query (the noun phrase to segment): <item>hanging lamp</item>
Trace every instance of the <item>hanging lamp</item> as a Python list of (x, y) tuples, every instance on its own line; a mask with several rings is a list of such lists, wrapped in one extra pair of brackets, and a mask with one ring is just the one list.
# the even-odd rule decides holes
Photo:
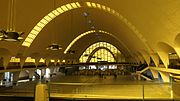
[[(45, 49), (48, 50), (54, 50), (52, 51), (61, 50), (62, 49), (62, 45), (60, 45), (56, 42), (54, 42), (51, 44)], [(55, 13), (55, 0), (54, 0), (54, 4), (53, 5), (54, 7), (53, 8)], [(56, 37), (56, 35), (53, 39), (52, 37), (53, 42), (54, 41), (54, 40)], [(54, 20), (54, 19), (53, 18), (53, 20)], [(55, 41), (56, 41), (56, 40), (55, 39)]]
[(22, 34), (23, 36), (24, 32), (16, 32), (15, 29), (15, 20), (14, 22), (15, 16), (14, 15), (15, 11), (14, 13), (15, 7), (15, 1), (13, 0), (11, 0), (9, 6), (8, 17), (9, 15), (7, 27), (7, 31), (6, 31), (2, 29), (0, 31), (0, 40), (3, 41), (19, 41), (23, 39)]

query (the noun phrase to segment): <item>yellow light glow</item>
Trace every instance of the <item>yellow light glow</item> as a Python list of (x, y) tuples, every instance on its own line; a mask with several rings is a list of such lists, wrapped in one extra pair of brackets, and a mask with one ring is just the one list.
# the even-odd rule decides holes
[(65, 60), (61, 61), (64, 63), (65, 63)]
[(36, 25), (42, 28), (46, 25), (40, 22)]
[(27, 57), (25, 61), (26, 62), (31, 62), (35, 63), (35, 59), (30, 58), (32, 57)]
[(58, 9), (57, 7), (57, 11), (60, 13), (63, 13), (65, 11), (60, 7)]
[[(113, 55), (114, 54), (114, 56), (118, 56), (116, 55), (119, 51), (120, 54), (120, 51), (114, 46), (108, 43), (104, 42), (98, 42), (94, 44), (93, 44), (86, 49), (79, 59), (80, 62), (87, 62), (88, 57), (84, 57), (85, 54), (90, 54), (94, 56), (95, 57), (101, 58), (100, 61), (102, 61), (115, 62), (115, 60), (113, 56)], [(100, 47), (104, 47), (108, 49), (100, 49), (93, 54), (91, 54), (93, 50), (95, 50), (97, 48)], [(90, 62), (97, 62), (100, 60), (96, 58), (91, 58)], [(109, 53), (110, 50), (113, 54), (110, 53), (110, 51)], [(105, 33), (107, 32), (105, 31), (104, 31)]]
[(27, 36), (26, 41), (31, 43), (33, 40), (33, 39), (28, 37)]
[(107, 6), (107, 11), (110, 12), (110, 8), (108, 7)]
[(102, 9), (105, 10), (106, 10), (106, 8), (103, 4), (102, 6)]
[(20, 58), (11, 57), (10, 63), (11, 62), (20, 62)]
[(39, 62), (44, 63), (45, 63), (45, 61), (42, 57)]
[(83, 33), (78, 36), (70, 43), (66, 49), (65, 48), (64, 54), (68, 53), (67, 52), (72, 46), (75, 42), (85, 35), (92, 33), (94, 33), (96, 31), (94, 30), (90, 31), (88, 31), (84, 33)]
[(73, 9), (71, 5), (70, 4), (66, 4), (66, 6), (69, 10)]
[(92, 7), (96, 8), (96, 4), (95, 3), (91, 3), (92, 5)]
[(49, 22), (53, 19), (47, 15), (43, 18)]
[(115, 15), (117, 16), (121, 16), (120, 15), (119, 13), (115, 11)]
[(29, 34), (28, 37), (31, 37), (29, 38), (34, 39), (36, 36), (37, 35)]
[[(62, 7), (59, 7), (55, 10), (52, 11), (37, 23), (37, 25), (33, 28), (29, 34), (33, 34), (36, 36), (30, 35), (32, 36), (27, 37), (27, 40), (26, 38), (22, 45), (25, 46), (29, 47), (33, 41), (42, 29), (43, 28), (53, 19), (59, 15), (63, 13), (72, 9), (78, 8), (82, 7), (81, 6), (79, 2), (75, 2), (75, 3), (66, 4), (61, 6)], [(120, 14), (114, 10), (110, 8), (100, 4), (91, 2), (84, 2), (87, 4), (84, 6), (91, 7), (101, 9), (109, 12), (110, 13), (115, 14), (113, 15), (119, 16)], [(85, 35), (92, 33), (93, 33), (93, 31), (89, 31), (85, 33), (79, 37), (77, 38), (80, 38)], [(75, 42), (79, 39), (74, 40), (76, 41), (71, 41), (74, 42)], [(70, 48), (71, 44), (70, 46), (66, 48), (66, 49)], [(122, 17), (123, 20), (123, 17), (124, 16), (120, 16), (120, 18)], [(29, 39), (28, 38), (32, 38), (31, 40)], [(108, 34), (110, 33), (105, 33)], [(65, 51), (64, 53), (66, 53)], [(27, 42), (29, 43), (26, 43)]]
[(30, 33), (29, 35), (32, 34), (36, 35), (40, 32), (38, 31), (33, 29)]
[(76, 4), (75, 3), (71, 3), (71, 6), (74, 8), (78, 8)]
[(99, 4), (97, 4), (97, 8), (101, 9), (101, 5)]
[(81, 6), (78, 1), (77, 3), (76, 1), (76, 5), (80, 8)]
[(91, 3), (90, 2), (86, 2), (86, 3), (88, 7), (92, 7)]
[(56, 16), (58, 16), (60, 14), (57, 10), (53, 10), (52, 13)]
[(50, 60), (50, 62), (55, 62), (55, 60)]
[(23, 46), (30, 47), (31, 43), (24, 41), (22, 45)]
[(53, 14), (52, 12), (47, 15), (52, 19), (54, 19), (56, 17), (54, 13)]
[(42, 29), (41, 27), (37, 26), (35, 26), (34, 29), (40, 32)]
[(64, 11), (68, 11), (68, 9), (64, 4), (62, 7), (61, 5), (61, 9)]
[(115, 14), (115, 10), (113, 9), (111, 9), (111, 13)]
[(40, 22), (45, 24), (45, 25), (49, 22), (43, 18), (43, 20), (42, 18)]

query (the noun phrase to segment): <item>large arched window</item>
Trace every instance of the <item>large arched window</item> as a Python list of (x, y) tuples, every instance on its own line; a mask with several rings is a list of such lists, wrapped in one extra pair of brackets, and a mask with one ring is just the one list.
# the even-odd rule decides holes
[(83, 63), (88, 62), (97, 62), (101, 61), (112, 62), (116, 62), (119, 56), (122, 56), (121, 53), (116, 47), (109, 43), (105, 42), (98, 42), (94, 44), (93, 44), (87, 48), (81, 56), (79, 60), (79, 62)]

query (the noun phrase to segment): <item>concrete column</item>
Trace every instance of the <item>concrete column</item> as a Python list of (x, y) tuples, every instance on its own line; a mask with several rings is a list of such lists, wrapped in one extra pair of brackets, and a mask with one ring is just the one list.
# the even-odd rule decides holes
[(50, 61), (50, 59), (46, 59), (45, 62), (46, 66), (48, 66)]
[(138, 57), (141, 63), (144, 63), (144, 58), (140, 55), (138, 55)]
[(156, 53), (152, 54), (151, 53), (151, 57), (154, 62), (157, 68), (159, 65), (159, 58), (158, 54), (154, 54)]
[(7, 69), (9, 62), (11, 58), (11, 56), (3, 56), (3, 63), (4, 69)]
[(174, 49), (179, 57), (180, 57), (180, 48), (174, 48)]
[(158, 80), (158, 72), (159, 71), (155, 70), (150, 69), (151, 72), (155, 80)]
[(56, 66), (58, 62), (58, 59), (55, 59), (54, 64)]
[(34, 70), (29, 70), (29, 79), (31, 82), (34, 75), (35, 70), (34, 72)]
[(163, 80), (163, 82), (170, 82), (170, 78), (168, 77), (170, 77), (169, 73), (165, 72), (163, 72), (159, 71), (160, 74)]
[(141, 51), (141, 53), (144, 59), (149, 66), (150, 63), (150, 56), (147, 52), (143, 51)]
[(22, 69), (23, 67), (23, 66), (27, 57), (20, 57), (20, 65)]
[(39, 64), (39, 62), (41, 58), (37, 57), (35, 59), (35, 66), (37, 67)]
[(162, 61), (165, 67), (168, 68), (169, 62), (169, 58), (168, 53), (162, 51), (158, 51), (158, 56), (159, 54), (160, 58)]
[(19, 79), (19, 77), (20, 71), (16, 71), (18, 72), (13, 72), (13, 84), (16, 84)]

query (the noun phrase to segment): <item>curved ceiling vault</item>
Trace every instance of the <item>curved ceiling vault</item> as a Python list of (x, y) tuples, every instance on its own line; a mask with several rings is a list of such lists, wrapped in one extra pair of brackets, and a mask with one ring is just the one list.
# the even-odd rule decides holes
[[(15, 43), (7, 42), (4, 41), (0, 42), (0, 48), (7, 50), (8, 54), (15, 55), (20, 54), (20, 56), (29, 56), (38, 57), (61, 58), (66, 57), (64, 53), (70, 49), (78, 50), (78, 54), (82, 53), (82, 52), (86, 47), (94, 42), (102, 41), (106, 41), (113, 44), (119, 48), (121, 48), (121, 51), (125, 54), (135, 54), (141, 50), (145, 50), (149, 53), (154, 52), (156, 53), (159, 50), (164, 50), (170, 52), (175, 50), (172, 49), (178, 49), (180, 46), (179, 35), (180, 19), (179, 21), (180, 13), (180, 0), (151, 0), (147, 1), (139, 0), (113, 0), (109, 1), (105, 0), (96, 0), (98, 1), (90, 0), (55, 0), (56, 4), (54, 8), (54, 2), (49, 0), (32, 0), (28, 1), (20, 0), (16, 0), (14, 22), (16, 32), (23, 31), (26, 33), (22, 37), (26, 37), (24, 41)], [(1, 12), (0, 17), (0, 29), (6, 29), (8, 26), (9, 11), (8, 13), (9, 5), (9, 0), (1, 0), (0, 3), (1, 4), (0, 9)], [(96, 31), (100, 30), (108, 32), (100, 35), (103, 39), (98, 39), (95, 33), (90, 34), (80, 37), (78, 37), (91, 30), (90, 27), (86, 26), (87, 20), (92, 20)], [(52, 39), (56, 39), (58, 43), (62, 45), (63, 49), (59, 51), (54, 52), (45, 50), (47, 46), (53, 42)], [(88, 12), (89, 16), (85, 18), (82, 14), (84, 12)], [(114, 36), (104, 34), (110, 33)], [(22, 45), (26, 46), (28, 47), (22, 47)], [(91, 39), (88, 38), (95, 38)], [(165, 43), (158, 43), (163, 42)]]
[[(107, 6), (102, 5), (102, 4), (90, 2), (72, 2), (74, 3), (69, 3), (61, 6), (52, 11), (41, 19), (37, 24), (31, 31), (27, 37), (22, 44), (24, 46), (30, 47), (31, 43), (33, 42), (36, 37), (41, 31), (45, 26), (58, 16), (68, 11), (70, 11), (74, 9), (81, 8), (83, 9), (83, 7), (92, 8), (99, 10), (105, 11), (106, 12), (116, 17), (130, 29), (135, 33), (136, 37), (138, 37), (141, 41), (146, 47), (147, 49), (147, 46), (145, 42), (143, 41), (145, 40), (141, 34), (131, 22), (130, 22), (124, 17), (116, 11), (113, 9)], [(130, 52), (130, 51), (125, 44), (125, 43), (121, 42), (121, 45), (122, 43), (123, 47), (126, 47), (126, 51)], [(64, 52), (66, 54), (69, 49), (71, 45), (71, 42), (70, 45), (69, 44)], [(119, 41), (121, 41), (121, 37), (120, 36)], [(132, 42), (130, 43), (135, 43), (136, 41)], [(127, 41), (131, 41), (133, 40), (129, 40)], [(76, 37), (75, 40), (77, 39)], [(128, 37), (127, 35), (126, 37)]]

